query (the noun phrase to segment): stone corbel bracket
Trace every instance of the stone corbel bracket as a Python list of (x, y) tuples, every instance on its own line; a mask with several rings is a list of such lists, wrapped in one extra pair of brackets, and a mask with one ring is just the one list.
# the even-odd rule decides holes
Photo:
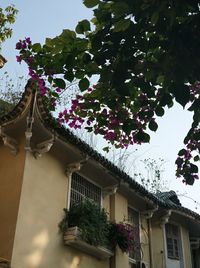
[(108, 186), (103, 188), (102, 194), (104, 198), (105, 197), (109, 195), (109, 196), (115, 194), (116, 194), (117, 191), (119, 187), (119, 184), (115, 184), (115, 185)]
[(4, 145), (10, 148), (12, 154), (13, 153), (15, 156), (18, 153), (19, 149), (18, 150), (18, 145), (17, 141), (13, 138), (7, 135), (4, 131), (3, 127), (0, 127), (0, 137), (2, 138)]
[(82, 168), (80, 167), (82, 166), (80, 162), (75, 162), (68, 164), (65, 171), (65, 174), (68, 178), (73, 172), (78, 171)]
[(169, 219), (171, 215), (172, 211), (170, 210), (168, 210), (165, 215), (161, 217), (160, 222), (161, 227), (168, 223), (169, 221)]
[(152, 218), (153, 214), (158, 210), (158, 207), (155, 207), (155, 208), (148, 210), (143, 211), (142, 210), (141, 215), (144, 216), (145, 219), (149, 219)]
[(54, 135), (52, 138), (44, 141), (36, 145), (36, 147), (33, 151), (33, 154), (36, 159), (46, 153), (49, 152), (54, 143), (56, 139)]
[(31, 139), (32, 135), (32, 127), (34, 120), (35, 119), (31, 116), (28, 116), (27, 119), (27, 128), (25, 133), (26, 141), (25, 149), (26, 151), (30, 151), (31, 152), (32, 150), (30, 144)]
[(85, 158), (79, 161), (71, 163), (68, 164), (65, 171), (66, 176), (68, 177), (74, 172), (79, 171), (84, 164), (86, 164), (89, 159), (89, 158), (87, 155)]

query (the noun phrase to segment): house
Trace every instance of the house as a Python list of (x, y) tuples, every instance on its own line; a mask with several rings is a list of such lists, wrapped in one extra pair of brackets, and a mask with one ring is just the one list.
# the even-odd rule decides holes
[[(11, 112), (0, 118), (0, 245), (0, 267), (27, 268), (129, 268), (143, 267), (156, 268), (200, 267), (200, 252), (199, 248), (200, 234), (200, 216), (188, 209), (182, 207), (176, 195), (173, 191), (156, 195), (150, 193), (120, 169), (82, 141), (67, 129), (58, 126), (56, 122), (48, 112), (40, 96), (32, 88), (32, 84), (28, 83), (20, 102)], [(76, 203), (84, 199), (89, 199), (106, 209), (110, 222), (122, 222), (127, 218), (137, 231), (136, 239), (139, 246), (127, 254), (122, 252), (118, 246), (112, 249), (107, 249), (89, 244), (76, 238), (74, 233), (65, 235), (63, 244), (63, 236), (59, 233), (58, 224), (63, 216), (63, 208), (70, 208), (71, 204)]]

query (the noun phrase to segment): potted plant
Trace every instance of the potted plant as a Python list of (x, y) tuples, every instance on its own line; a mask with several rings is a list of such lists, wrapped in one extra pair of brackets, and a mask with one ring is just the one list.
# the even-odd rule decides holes
[(96, 257), (102, 259), (108, 258), (114, 254), (108, 249), (108, 238), (109, 226), (105, 209), (103, 209), (97, 204), (87, 200), (83, 201), (72, 205), (69, 210), (64, 209), (64, 216), (62, 220), (59, 225), (59, 227), (64, 236), (64, 245), (70, 245)]

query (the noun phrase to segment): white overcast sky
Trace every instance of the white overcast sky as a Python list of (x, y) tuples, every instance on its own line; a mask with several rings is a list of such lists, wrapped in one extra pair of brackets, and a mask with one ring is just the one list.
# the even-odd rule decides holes
[[(1, 53), (8, 61), (5, 67), (0, 71), (0, 76), (7, 70), (14, 77), (25, 75), (26, 77), (26, 69), (25, 65), (19, 65), (15, 59), (17, 52), (15, 49), (15, 45), (18, 40), (30, 36), (33, 42), (44, 42), (46, 37), (53, 37), (61, 33), (62, 29), (66, 28), (70, 29), (74, 29), (78, 21), (83, 19), (92, 17), (92, 10), (85, 8), (81, 0), (60, 0), (56, 1), (50, 0), (25, 0), (11, 0), (13, 1), (2, 0), (0, 6), (4, 7), (12, 3), (18, 8), (19, 12), (16, 22), (13, 26), (13, 34), (12, 38), (6, 41), (2, 49)], [(192, 117), (191, 113), (184, 111), (180, 105), (176, 105), (174, 108), (169, 110), (163, 118), (159, 119), (159, 128), (157, 132), (151, 136), (151, 143), (140, 147), (138, 151), (137, 155), (141, 155), (141, 158), (147, 158), (149, 157), (157, 159), (160, 157), (166, 160), (164, 177), (170, 181), (170, 188), (181, 193), (187, 193), (188, 198), (180, 198), (183, 205), (188, 207), (191, 209), (200, 213), (200, 206), (197, 206), (199, 210), (195, 210), (195, 203), (189, 199), (191, 198), (195, 199), (200, 204), (200, 182), (196, 181), (194, 186), (185, 186), (180, 179), (175, 179), (175, 166), (174, 164), (178, 150), (182, 148), (183, 144), (182, 142), (184, 137), (189, 129)]]

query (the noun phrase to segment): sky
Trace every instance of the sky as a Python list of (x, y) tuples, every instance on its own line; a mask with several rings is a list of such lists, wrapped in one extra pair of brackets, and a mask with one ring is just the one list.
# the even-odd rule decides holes
[[(78, 21), (86, 18), (88, 19), (92, 18), (92, 10), (87, 8), (83, 5), (82, 0), (60, 0), (56, 1), (50, 0), (33, 0), (13, 0), (12, 2), (7, 0), (2, 0), (0, 6), (5, 7), (11, 3), (15, 5), (19, 11), (16, 22), (13, 26), (13, 36), (4, 43), (1, 53), (8, 61), (4, 68), (0, 70), (0, 75), (1, 77), (6, 70), (14, 78), (21, 76), (27, 76), (27, 70), (24, 64), (19, 65), (16, 61), (16, 54), (15, 45), (18, 40), (29, 36), (34, 43), (44, 43), (46, 37), (54, 37), (62, 32), (62, 29), (74, 29)], [(158, 120), (159, 127), (156, 133), (151, 132), (151, 140), (150, 144), (137, 147), (138, 151), (133, 155), (133, 159), (137, 159), (139, 160), (150, 157), (155, 159), (162, 158), (165, 160), (165, 171), (163, 175), (165, 179), (169, 181), (169, 188), (184, 196), (179, 196), (182, 204), (183, 205), (199, 213), (200, 214), (200, 191), (200, 181), (196, 181), (193, 186), (187, 186), (181, 182), (181, 179), (176, 179), (175, 174), (175, 165), (174, 163), (178, 152), (183, 146), (183, 139), (190, 127), (192, 118), (192, 114), (177, 104), (176, 106), (169, 110), (166, 110), (166, 115)], [(138, 161), (136, 166), (140, 166), (140, 161)], [(193, 200), (197, 201), (196, 205)], [(133, 146), (133, 151), (136, 149)]]

